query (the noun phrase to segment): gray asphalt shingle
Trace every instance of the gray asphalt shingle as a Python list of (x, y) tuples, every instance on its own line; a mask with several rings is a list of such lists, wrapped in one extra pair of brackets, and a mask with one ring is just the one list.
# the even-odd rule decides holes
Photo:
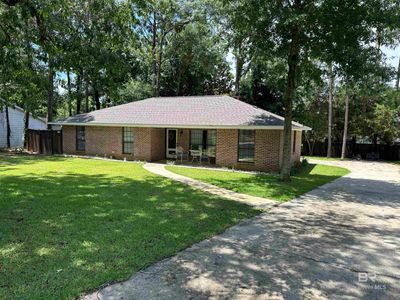
[[(228, 96), (180, 96), (178, 97), (165, 97), (151, 98), (95, 111), (70, 117), (60, 121), (57, 124), (80, 123), (89, 125), (104, 124), (148, 125), (153, 126), (157, 125), (164, 126), (243, 126), (283, 126), (284, 118)], [(304, 127), (300, 123), (293, 122), (294, 127)]]

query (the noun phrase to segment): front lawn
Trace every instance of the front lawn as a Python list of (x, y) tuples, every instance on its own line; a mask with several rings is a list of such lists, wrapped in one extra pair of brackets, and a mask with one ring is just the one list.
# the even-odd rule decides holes
[(46, 157), (10, 156), (0, 154), (0, 299), (59, 299), (72, 298), (106, 283), (128, 279), (135, 272), (197, 242), (220, 232), (243, 219), (256, 215), (260, 212), (245, 205), (206, 194), (147, 172), (141, 164), (84, 159), (57, 157)]
[(232, 190), (237, 192), (276, 200), (280, 202), (288, 201), (317, 187), (345, 175), (349, 173), (347, 169), (331, 166), (309, 164), (296, 174), (291, 177), (291, 181), (287, 183), (279, 181), (278, 176), (268, 175), (263, 175), (235, 172), (189, 168), (171, 166), (165, 167), (171, 171), (189, 177), (210, 183), (217, 186)]
[[(337, 157), (328, 157), (330, 158), (323, 156), (302, 156), (308, 160), (311, 159), (317, 160), (336, 161), (341, 161), (341, 159)], [(347, 158), (344, 160), (348, 160)]]

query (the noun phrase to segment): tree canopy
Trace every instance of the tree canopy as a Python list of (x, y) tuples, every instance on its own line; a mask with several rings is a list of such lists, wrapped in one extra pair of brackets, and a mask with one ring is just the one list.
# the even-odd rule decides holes
[[(399, 137), (399, 98), (400, 58), (398, 69), (391, 66), (383, 51), (384, 47), (396, 48), (400, 43), (400, 4), (397, 0), (344, 1), (322, 0), (291, 0), (277, 1), (237, 0), (233, 1), (181, 0), (142, 1), (138, 0), (76, 0), (72, 1), (50, 0), (0, 0), (0, 96), (7, 105), (18, 105), (35, 115), (46, 115), (50, 120), (154, 96), (229, 94), (249, 103), (285, 116), (284, 162), (281, 174), (283, 179), (290, 176), (291, 120), (303, 122), (314, 129), (305, 135), (306, 142), (324, 141), (328, 136), (328, 119), (332, 119), (330, 139), (337, 141), (350, 137), (390, 144)], [(333, 110), (329, 113), (329, 98)]]

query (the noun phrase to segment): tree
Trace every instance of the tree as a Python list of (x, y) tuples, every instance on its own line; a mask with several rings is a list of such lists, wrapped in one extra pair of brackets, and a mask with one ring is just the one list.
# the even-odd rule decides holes
[(136, 13), (137, 10), (138, 21), (137, 30), (140, 31), (140, 35), (142, 39), (142, 44), (144, 48), (151, 53), (151, 64), (152, 82), (154, 90), (154, 96), (157, 97), (160, 95), (161, 77), (163, 66), (165, 62), (164, 53), (164, 48), (167, 42), (167, 38), (174, 32), (180, 32), (194, 18), (190, 15), (196, 14), (193, 8), (189, 5), (190, 1), (164, 0), (159, 1), (149, 1), (144, 6), (140, 5), (134, 4), (132, 9)]
[(27, 134), (29, 123), (29, 116), (31, 112), (34, 116), (41, 113), (42, 102), (46, 97), (45, 93), (46, 89), (46, 71), (44, 65), (37, 58), (40, 54), (40, 50), (36, 47), (32, 47), (32, 41), (37, 33), (35, 26), (31, 26), (34, 20), (26, 15), (30, 16), (31, 12), (23, 11), (27, 8), (19, 5), (6, 5), (0, 2), (0, 21), (1, 25), (0, 36), (0, 42), (3, 46), (0, 50), (0, 60), (2, 64), (0, 71), (0, 97), (4, 99), (7, 107), (13, 107), (17, 104), (25, 109), (25, 146), (27, 141)]
[(399, 90), (400, 76), (400, 56), (399, 54), (398, 69), (397, 67), (396, 80), (396, 85), (395, 83), (396, 90)]
[(381, 141), (389, 145), (393, 143), (395, 139), (399, 136), (400, 132), (400, 128), (399, 117), (400, 113), (399, 106), (395, 108), (382, 104), (377, 103), (374, 108), (374, 113), (373, 117), (370, 121), (373, 128), (376, 134)]
[(331, 64), (329, 67), (329, 88), (328, 107), (328, 140), (327, 157), (330, 158), (332, 154), (332, 107), (334, 88), (334, 79), (333, 68)]
[(349, 95), (348, 91), (346, 91), (345, 102), (345, 119), (344, 124), (343, 139), (341, 155), (341, 156), (342, 161), (345, 157), (346, 153), (347, 137), (348, 129), (348, 124), (349, 106)]
[(322, 82), (313, 82), (312, 86), (308, 90), (304, 95), (301, 102), (297, 105), (295, 110), (295, 114), (300, 122), (312, 128), (312, 130), (304, 131), (303, 135), (308, 146), (309, 155), (313, 155), (316, 141), (322, 141), (326, 136), (326, 120), (327, 114), (326, 103), (326, 93), (324, 93), (325, 87)]
[(181, 32), (177, 33), (171, 34), (169, 41), (165, 48), (165, 65), (162, 78), (164, 83), (161, 89), (163, 95), (189, 95), (220, 94), (229, 93), (231, 89), (232, 75), (231, 77), (229, 66), (225, 59), (225, 47), (221, 42), (219, 36), (213, 33), (212, 29), (207, 23), (206, 18), (200, 19), (194, 24), (188, 24)]

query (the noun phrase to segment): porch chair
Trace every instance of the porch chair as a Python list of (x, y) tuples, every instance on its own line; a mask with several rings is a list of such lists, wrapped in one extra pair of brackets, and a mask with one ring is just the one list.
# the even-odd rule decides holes
[(176, 153), (176, 157), (177, 161), (179, 158), (181, 162), (182, 163), (185, 158), (185, 161), (188, 161), (189, 159), (189, 151), (185, 151), (182, 146), (178, 146), (177, 149)]
[[(202, 147), (203, 146), (200, 146), (196, 147), (192, 147), (191, 151), (190, 149), (190, 154), (192, 157), (192, 161), (193, 163), (196, 159), (199, 163), (201, 163), (203, 154)], [(193, 149), (196, 148), (198, 149)]]
[(215, 149), (211, 148), (207, 148), (204, 152), (202, 156), (202, 158), (208, 159), (207, 160), (209, 165), (210, 164), (211, 164), (210, 158), (213, 157), (215, 157)]

